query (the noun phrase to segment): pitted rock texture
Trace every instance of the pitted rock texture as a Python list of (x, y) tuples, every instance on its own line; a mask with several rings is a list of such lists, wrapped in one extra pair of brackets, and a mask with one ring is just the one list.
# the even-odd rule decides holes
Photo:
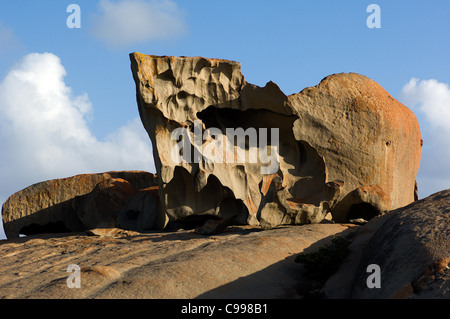
[[(115, 193), (120, 196), (127, 193), (130, 195), (133, 191), (157, 185), (156, 175), (147, 172), (135, 171), (119, 171), (94, 174), (86, 174), (60, 179), (45, 181), (30, 186), (10, 196), (2, 207), (2, 216), (5, 232), (8, 238), (17, 237), (21, 234), (29, 235), (41, 233), (56, 232), (83, 231), (102, 221), (108, 214), (104, 215), (103, 205), (114, 205), (114, 201), (101, 203), (101, 197), (112, 198), (114, 191), (99, 193), (96, 199), (94, 194), (90, 194), (99, 184), (122, 180), (121, 185), (126, 185), (128, 190), (120, 195), (120, 191)], [(125, 200), (117, 198), (116, 204)]]
[[(259, 87), (247, 82), (241, 72), (239, 62), (198, 57), (180, 57), (154, 56), (135, 53), (130, 55), (133, 76), (136, 84), (138, 107), (143, 124), (151, 139), (159, 184), (160, 207), (174, 222), (189, 217), (207, 215), (227, 220), (235, 214), (234, 221), (269, 228), (282, 224), (299, 224), (320, 222), (347, 194), (361, 187), (370, 186), (384, 194), (382, 200), (386, 200), (388, 211), (414, 202), (415, 180), (421, 156), (421, 136), (417, 119), (409, 109), (390, 96), (381, 86), (364, 76), (352, 73), (331, 75), (315, 87), (306, 89), (297, 94), (286, 96), (274, 82), (268, 82), (265, 87)], [(250, 140), (231, 149), (224, 146), (235, 139), (227, 136), (227, 129), (247, 131), (253, 128), (257, 131), (279, 129), (278, 143), (267, 136), (266, 144), (257, 144), (260, 150), (267, 146), (277, 146), (279, 170), (268, 173), (262, 170), (268, 166), (261, 155), (255, 164), (250, 161)], [(227, 158), (237, 157), (238, 151), (243, 151), (246, 160), (223, 163), (194, 156), (218, 141), (224, 141), (219, 152)], [(183, 128), (190, 140), (191, 161), (176, 161), (172, 155), (180, 141), (172, 134)], [(346, 212), (340, 212), (342, 219), (346, 220)]]

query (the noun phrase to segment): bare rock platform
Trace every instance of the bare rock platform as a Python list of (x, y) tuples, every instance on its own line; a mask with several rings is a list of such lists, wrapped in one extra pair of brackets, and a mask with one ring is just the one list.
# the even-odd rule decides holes
[[(211, 236), (198, 235), (193, 229), (174, 232), (161, 232), (141, 233), (114, 228), (96, 229), (81, 233), (61, 234), (45, 234), (0, 241), (0, 298), (19, 299), (79, 299), (83, 298), (106, 299), (110, 298), (131, 299), (146, 298), (150, 299), (235, 298), (299, 298), (298, 289), (303, 282), (301, 265), (294, 262), (295, 256), (301, 252), (328, 244), (335, 235), (340, 235), (355, 231), (357, 226), (346, 224), (313, 224), (298, 226), (284, 226), (265, 231), (253, 226), (236, 226), (227, 228), (222, 234)], [(68, 266), (77, 264), (81, 270), (81, 288), (68, 288), (67, 281), (72, 272), (67, 272)]]

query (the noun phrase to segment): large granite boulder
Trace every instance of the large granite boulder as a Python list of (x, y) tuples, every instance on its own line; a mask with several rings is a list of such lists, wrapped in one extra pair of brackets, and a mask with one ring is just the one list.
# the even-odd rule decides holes
[[(282, 224), (319, 223), (348, 194), (362, 187), (370, 186), (378, 194), (359, 197), (371, 199), (374, 209), (391, 210), (414, 202), (415, 181), (421, 154), (421, 137), (417, 119), (409, 109), (390, 96), (381, 86), (364, 76), (356, 74), (336, 74), (328, 77), (315, 87), (306, 89), (297, 94), (286, 96), (274, 82), (268, 82), (265, 87), (259, 87), (247, 82), (241, 72), (239, 62), (198, 57), (180, 57), (154, 56), (135, 53), (130, 55), (133, 76), (136, 84), (138, 107), (143, 124), (151, 139), (159, 184), (160, 207), (175, 221), (207, 215), (224, 220), (234, 219), (236, 223), (246, 223), (269, 228)], [(357, 210), (352, 204), (343, 211), (340, 205), (339, 219), (347, 220), (347, 212)]]
[(318, 85), (288, 97), (293, 106), (298, 110), (299, 118), (294, 122), (297, 138), (307, 141), (325, 158), (328, 176), (332, 180), (341, 178), (345, 183), (341, 198), (358, 188), (367, 186), (378, 187), (377, 193), (383, 192), (388, 198), (388, 209), (400, 208), (415, 200), (415, 181), (420, 162), (422, 142), (419, 124), (415, 115), (411, 110), (396, 100), (377, 83), (366, 77), (353, 73), (348, 74), (335, 74), (327, 77)]
[[(20, 233), (27, 235), (48, 232), (57, 232), (80, 231), (93, 227), (95, 223), (100, 222), (107, 215), (92, 217), (85, 209), (90, 205), (95, 206), (94, 194), (87, 196), (95, 189), (98, 184), (106, 183), (115, 179), (121, 179), (125, 181), (120, 184), (125, 185), (129, 188), (141, 189), (157, 185), (156, 175), (147, 172), (135, 171), (119, 171), (106, 173), (77, 175), (72, 177), (41, 182), (30, 186), (10, 196), (2, 207), (2, 216), (5, 232), (8, 238), (18, 237)], [(90, 202), (83, 203), (83, 198)], [(97, 213), (101, 214), (96, 207)]]

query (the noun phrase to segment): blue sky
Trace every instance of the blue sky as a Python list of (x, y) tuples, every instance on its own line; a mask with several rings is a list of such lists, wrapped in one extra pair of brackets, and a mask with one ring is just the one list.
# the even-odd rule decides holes
[[(446, 124), (450, 119), (450, 23), (450, 0), (371, 1), (353, 0), (282, 1), (140, 0), (86, 0), (80, 1), (22, 0), (0, 2), (0, 150), (0, 174), (3, 182), (0, 186), (0, 201), (26, 186), (43, 180), (112, 169), (138, 169), (153, 170), (150, 143), (137, 118), (138, 113), (128, 54), (135, 51), (154, 55), (200, 56), (241, 61), (243, 74), (249, 82), (262, 86), (271, 79), (287, 94), (299, 92), (304, 88), (318, 84), (322, 78), (333, 73), (356, 72), (370, 77), (415, 112), (421, 125), (425, 144), (418, 180), (421, 197), (450, 186), (450, 143), (446, 138), (450, 133)], [(78, 4), (81, 10), (81, 28), (68, 29), (66, 21), (70, 14), (66, 10), (70, 4)], [(370, 14), (366, 10), (371, 3), (379, 5), (381, 12), (381, 28), (368, 29), (366, 21)], [(46, 106), (50, 101), (59, 106), (50, 111)], [(24, 75), (29, 76), (31, 82), (22, 82)], [(76, 138), (65, 131), (79, 132)]]

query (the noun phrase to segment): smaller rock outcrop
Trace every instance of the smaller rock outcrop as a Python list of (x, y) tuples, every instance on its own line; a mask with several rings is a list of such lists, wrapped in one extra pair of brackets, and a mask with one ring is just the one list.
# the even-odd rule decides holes
[(21, 234), (30, 235), (42, 233), (71, 232), (83, 231), (89, 228), (96, 227), (98, 223), (104, 222), (109, 213), (115, 212), (124, 201), (137, 190), (157, 185), (156, 175), (146, 172), (138, 171), (116, 171), (96, 174), (84, 174), (66, 178), (46, 181), (32, 185), (10, 196), (2, 207), (2, 216), (5, 232), (8, 238), (17, 237)]

